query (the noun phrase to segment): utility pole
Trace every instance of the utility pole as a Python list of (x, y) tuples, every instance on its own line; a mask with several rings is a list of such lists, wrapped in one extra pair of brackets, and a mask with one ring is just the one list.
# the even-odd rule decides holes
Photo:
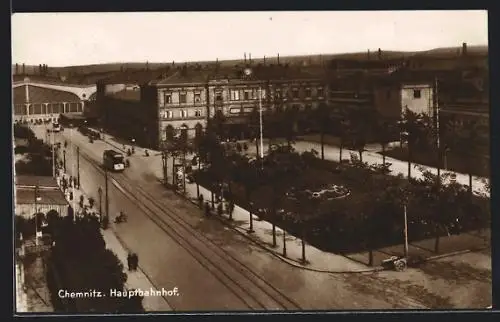
[(105, 169), (105, 173), (104, 171), (105, 177), (105, 210), (106, 218), (109, 219), (109, 202), (108, 185), (108, 172), (106, 166)]
[(437, 77), (435, 77), (434, 88), (435, 86), (434, 101), (434, 114), (435, 112), (434, 118), (435, 122), (434, 126), (436, 135), (436, 144), (438, 156), (438, 160), (437, 173), (438, 184), (440, 184), (441, 178), (440, 179), (441, 162), (442, 152), (441, 154), (440, 139), (440, 134), (439, 113), (439, 105), (438, 86), (438, 82)]
[(259, 88), (259, 112), (260, 132), (260, 152), (261, 164), (261, 168), (263, 168), (263, 125), (262, 106), (262, 100), (261, 102), (262, 94), (262, 90), (260, 86)]
[(408, 231), (407, 212), (407, 206), (405, 202), (404, 207), (404, 257), (407, 258), (408, 256), (408, 247), (409, 249), (408, 240)]
[(34, 196), (35, 210), (35, 245), (37, 246), (39, 245), (38, 234), (38, 182), (35, 186)]
[(52, 174), (55, 179), (56, 176), (56, 162), (55, 158), (54, 143), (54, 136), (55, 135), (51, 134), (51, 144), (52, 162)]
[(282, 229), (283, 237), (283, 256), (286, 257), (287, 257), (286, 241), (286, 233), (284, 229)]
[(102, 188), (100, 187), (98, 188), (99, 202), (99, 214), (100, 222), (102, 223), (103, 220), (102, 215)]
[(80, 173), (79, 160), (80, 150), (78, 146), (77, 147), (77, 177), (78, 187), (80, 187)]

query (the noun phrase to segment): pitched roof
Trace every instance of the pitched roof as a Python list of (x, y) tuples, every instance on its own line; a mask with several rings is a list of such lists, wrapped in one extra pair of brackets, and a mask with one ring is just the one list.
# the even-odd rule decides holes
[(76, 94), (66, 91), (44, 88), (38, 86), (30, 85), (23, 85), (17, 87), (13, 89), (14, 95), (14, 104), (21, 104), (26, 103), (26, 86), (28, 87), (29, 97), (30, 102), (35, 103), (58, 102), (79, 102), (80, 98)]
[(130, 90), (126, 89), (124, 90), (108, 94), (108, 96), (118, 99), (122, 100), (131, 101), (140, 101), (141, 97), (141, 93), (139, 89), (135, 90)]
[(40, 176), (20, 175), (16, 175), (15, 178), (15, 182), (16, 186), (21, 186), (32, 187), (34, 188), (37, 184), (41, 188), (45, 187), (50, 188), (58, 188), (57, 182), (54, 177), (48, 176)]
[[(37, 204), (60, 205), (67, 205), (69, 204), (61, 190), (57, 189), (50, 190), (40, 189), (37, 193), (39, 200), (36, 201)], [(35, 189), (33, 188), (16, 187), (16, 201), (15, 199), (16, 204), (35, 204)]]

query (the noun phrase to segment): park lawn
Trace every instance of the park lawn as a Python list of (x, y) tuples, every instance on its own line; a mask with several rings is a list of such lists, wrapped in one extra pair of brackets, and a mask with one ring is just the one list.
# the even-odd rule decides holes
[[(467, 164), (464, 160), (463, 156), (452, 152), (447, 152), (447, 170), (467, 174), (469, 173)], [(489, 157), (482, 157), (478, 156), (476, 162), (474, 162), (474, 166), (470, 169), (473, 175), (483, 177), (490, 177), (490, 161)], [(413, 153), (412, 162), (424, 165), (426, 166), (437, 167), (438, 163), (436, 154), (427, 152), (417, 151)], [(404, 161), (408, 161), (408, 153), (405, 147), (396, 147), (393, 149), (387, 150), (384, 154), (388, 157)]]
[[(308, 243), (324, 251), (336, 253), (349, 253), (400, 244), (403, 230), (403, 207), (395, 203), (384, 212), (373, 213), (375, 199), (386, 186), (398, 185), (399, 180), (406, 182), (405, 178), (379, 173), (355, 164), (341, 165), (334, 161), (315, 158), (307, 158), (307, 166), (300, 175), (288, 177), (271, 182), (268, 178), (263, 178), (260, 185), (250, 191), (250, 201), (253, 206), (248, 203), (244, 186), (236, 182), (232, 182), (229, 189), (224, 192), (224, 197), (231, 200), (240, 207), (251, 211), (262, 219), (275, 224), (296, 236), (304, 236)], [(345, 198), (321, 202), (319, 207), (313, 204), (296, 206), (296, 203), (276, 203), (276, 209), (300, 213), (300, 216), (290, 217), (272, 214), (274, 194), (286, 192), (292, 187), (302, 190), (315, 187), (319, 185), (332, 183), (346, 187), (352, 192)], [(408, 221), (412, 226), (410, 242), (425, 239), (435, 235), (434, 226), (420, 222), (427, 210), (425, 203), (416, 203), (408, 211)], [(205, 172), (196, 178), (200, 184), (206, 187), (211, 187), (210, 178)], [(462, 232), (477, 228), (475, 224), (468, 224)], [(479, 203), (485, 205), (485, 200), (477, 197)], [(445, 232), (438, 232), (443, 237)], [(267, 212), (259, 211), (267, 208)], [(295, 211), (294, 206), (300, 208)]]

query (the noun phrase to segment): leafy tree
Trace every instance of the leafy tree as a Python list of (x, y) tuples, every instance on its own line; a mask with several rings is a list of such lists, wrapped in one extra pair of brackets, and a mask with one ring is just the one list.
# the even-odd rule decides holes
[(403, 114), (402, 127), (402, 131), (406, 137), (408, 157), (408, 178), (411, 179), (411, 165), (412, 163), (414, 150), (419, 146), (420, 141), (424, 139), (422, 136), (422, 131), (421, 129), (425, 126), (422, 121), (422, 115), (417, 114), (406, 108)]
[(465, 132), (463, 137), (460, 141), (460, 143), (456, 149), (456, 151), (460, 154), (461, 158), (465, 161), (466, 168), (469, 178), (469, 193), (471, 197), (473, 193), (472, 183), (474, 167), (476, 166), (478, 158), (478, 147), (481, 143), (481, 139), (479, 134), (479, 130), (477, 121), (473, 120), (472, 121), (466, 122), (462, 128), (461, 131)]
[(376, 122), (376, 126), (375, 137), (382, 149), (382, 160), (384, 168), (386, 164), (386, 158), (385, 153), (388, 145), (392, 140), (392, 123), (386, 119), (384, 119), (381, 115), (377, 115)]
[[(59, 289), (78, 290), (94, 289), (108, 295), (110, 289), (123, 290), (127, 276), (123, 271), (123, 265), (113, 252), (107, 249), (99, 228), (98, 220), (88, 217), (83, 219), (77, 218), (75, 222), (62, 218), (58, 219), (58, 225), (53, 237), (55, 244), (52, 249), (49, 272), (58, 275), (62, 284), (49, 283), (50, 289), (56, 310), (67, 310), (63, 303), (57, 299), (57, 293)], [(95, 297), (72, 299), (66, 306), (71, 305), (71, 309), (81, 312), (112, 313), (121, 313), (125, 312), (136, 313), (143, 312), (141, 298), (109, 297), (99, 298)]]
[(324, 147), (325, 141), (324, 143), (325, 134), (328, 133), (331, 123), (330, 110), (329, 106), (325, 103), (321, 103), (318, 107), (314, 112), (314, 118), (320, 133), (321, 155), (321, 159), (324, 160)]
[(259, 150), (260, 134), (260, 113), (257, 109), (253, 109), (248, 116), (248, 121), (247, 126), (248, 126), (251, 137), (255, 141), (256, 153), (257, 158), (261, 157), (260, 156)]

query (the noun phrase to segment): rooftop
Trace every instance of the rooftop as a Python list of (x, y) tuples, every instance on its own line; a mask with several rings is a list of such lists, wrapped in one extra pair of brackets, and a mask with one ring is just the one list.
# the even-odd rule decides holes
[(57, 181), (51, 176), (40, 176), (20, 175), (16, 175), (15, 178), (15, 182), (16, 186), (21, 186), (34, 187), (38, 184), (40, 188), (44, 187), (51, 188), (58, 188)]
[[(39, 198), (36, 202), (37, 204), (58, 205), (69, 205), (63, 194), (59, 189), (47, 190), (41, 189), (36, 193)], [(16, 187), (16, 204), (35, 204), (35, 188)]]
[(106, 95), (117, 99), (129, 101), (136, 101), (134, 102), (140, 101), (141, 97), (141, 93), (140, 89), (132, 90), (126, 89), (121, 91), (113, 93)]

